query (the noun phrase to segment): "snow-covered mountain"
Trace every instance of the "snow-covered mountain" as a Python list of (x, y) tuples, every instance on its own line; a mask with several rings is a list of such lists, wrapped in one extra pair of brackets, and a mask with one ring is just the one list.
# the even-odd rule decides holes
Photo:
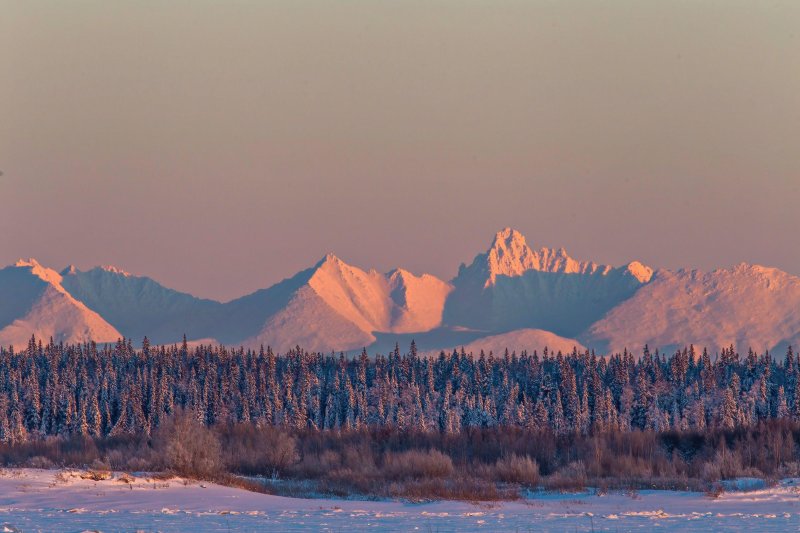
[(34, 260), (19, 260), (16, 264), (0, 270), (0, 345), (7, 346), (12, 345), (19, 349), (24, 348), (33, 334), (46, 343), (52, 336), (54, 341), (69, 343), (89, 341), (106, 342), (114, 342), (123, 335), (95, 312), (69, 294), (62, 285), (62, 276), (55, 271), (44, 267)]
[(457, 276), (452, 282), (455, 288), (445, 307), (444, 323), (492, 332), (503, 332), (523, 328), (535, 328), (547, 330), (566, 337), (575, 337), (616, 305), (630, 297), (652, 277), (652, 269), (636, 262), (617, 268), (592, 262), (580, 262), (571, 258), (564, 249), (531, 249), (522, 234), (509, 227), (497, 233), (489, 251), (477, 256), (469, 266), (462, 265)]
[(467, 353), (479, 354), (482, 350), (488, 355), (491, 351), (497, 356), (502, 356), (506, 350), (519, 352), (526, 350), (532, 353), (535, 349), (540, 355), (545, 349), (554, 354), (560, 352), (567, 354), (576, 349), (581, 353), (586, 349), (578, 340), (561, 337), (551, 332), (537, 329), (520, 329), (511, 332), (483, 337), (462, 346), (457, 345), (449, 346), (450, 350), (463, 348)]
[(464, 347), (471, 351), (537, 350), (566, 351), (588, 347), (602, 353), (628, 348), (637, 354), (645, 344), (664, 349), (690, 342), (714, 351), (734, 343), (742, 352), (751, 347), (760, 351), (800, 343), (800, 278), (775, 269), (743, 264), (732, 269), (709, 272), (653, 270), (636, 261), (617, 267), (572, 259), (563, 249), (531, 248), (520, 233), (508, 228), (497, 233), (489, 249), (461, 268), (450, 284), (426, 273), (418, 276), (400, 268), (385, 273), (357, 268), (328, 253), (319, 263), (277, 284), (226, 303), (202, 299), (164, 287), (150, 278), (135, 276), (113, 267), (99, 267), (83, 272), (70, 266), (60, 274), (29, 259), (0, 270), (0, 343), (24, 346), (32, 334), (47, 340), (112, 342), (124, 335), (138, 342), (146, 335), (155, 343), (179, 342), (185, 333), (190, 341), (257, 347), (263, 343), (281, 351), (296, 345), (324, 352), (365, 348), (386, 352), (398, 342), (405, 347), (413, 338), (422, 352)]
[(373, 333), (421, 333), (439, 327), (445, 300), (452, 286), (428, 274), (417, 276), (403, 269), (396, 269), (386, 274), (351, 266), (331, 253), (313, 267), (275, 285), (224, 304), (198, 298), (166, 288), (149, 278), (133, 276), (115, 267), (98, 267), (85, 272), (69, 267), (63, 271), (63, 286), (74, 296), (99, 313), (126, 335), (138, 340), (146, 335), (154, 342), (176, 342), (185, 333), (189, 339), (206, 339), (228, 344), (243, 344), (247, 346), (271, 345), (281, 350), (298, 345), (315, 350), (349, 350), (371, 345), (375, 340)]
[(75, 298), (102, 316), (111, 324), (128, 337), (139, 340), (146, 336), (154, 343), (169, 343), (181, 339), (185, 333), (189, 339), (202, 338), (215, 329), (222, 315), (222, 304), (211, 300), (200, 299), (188, 294), (166, 288), (150, 278), (131, 275), (123, 270), (112, 266), (97, 267), (83, 272), (71, 265), (61, 272), (63, 287)]
[(227, 304), (231, 315), (242, 319), (234, 321), (245, 326), (230, 337), (242, 336), (246, 345), (268, 344), (283, 349), (299, 344), (310, 349), (328, 350), (353, 349), (371, 345), (376, 339), (374, 332), (404, 333), (429, 331), (441, 325), (441, 318), (445, 300), (452, 287), (432, 275), (416, 276), (405, 270), (397, 269), (383, 275), (375, 270), (365, 271), (347, 264), (331, 253), (313, 267), (268, 289), (257, 292)]
[(708, 272), (680, 270), (676, 272), (664, 270), (657, 271), (652, 280), (629, 299), (616, 307), (579, 337), (586, 344), (604, 351), (619, 351), (625, 347), (639, 349), (647, 343), (652, 348), (672, 348), (690, 343), (717, 351), (732, 344), (743, 354), (751, 347), (759, 351), (779, 349), (800, 343), (800, 279), (777, 269), (745, 264), (741, 264), (731, 269), (721, 269)]

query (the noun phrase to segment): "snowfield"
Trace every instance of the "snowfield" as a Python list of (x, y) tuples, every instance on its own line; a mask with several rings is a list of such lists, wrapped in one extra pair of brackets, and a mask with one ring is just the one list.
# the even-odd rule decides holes
[(81, 478), (81, 471), (7, 469), (0, 472), (0, 531), (214, 531), (431, 531), (621, 531), (644, 530), (685, 531), (797, 531), (800, 527), (800, 489), (798, 480), (785, 480), (775, 487), (742, 492), (724, 493), (715, 500), (700, 493), (659, 491), (646, 491), (630, 494), (614, 492), (601, 496), (590, 493), (537, 495), (523, 501), (483, 504), (445, 501), (419, 504), (397, 501), (366, 501), (323, 499), (299, 499), (265, 495), (208, 483), (191, 482), (177, 478), (162, 480), (138, 476), (126, 483), (118, 473), (110, 479), (96, 481)]

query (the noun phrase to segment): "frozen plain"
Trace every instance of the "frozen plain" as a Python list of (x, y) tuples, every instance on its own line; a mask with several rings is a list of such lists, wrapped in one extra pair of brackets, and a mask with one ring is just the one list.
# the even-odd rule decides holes
[(411, 531), (434, 532), (467, 531), (721, 531), (800, 531), (800, 482), (788, 479), (774, 487), (741, 492), (727, 492), (715, 499), (695, 492), (643, 491), (631, 494), (613, 492), (600, 496), (590, 493), (537, 495), (527, 500), (487, 504), (448, 501), (424, 503), (322, 499), (301, 499), (267, 495), (212, 484), (187, 481), (177, 478), (162, 481), (139, 476), (131, 483), (120, 481), (118, 473), (111, 479), (100, 481), (81, 479), (79, 471), (7, 469), (0, 472), (0, 531), (330, 531)]

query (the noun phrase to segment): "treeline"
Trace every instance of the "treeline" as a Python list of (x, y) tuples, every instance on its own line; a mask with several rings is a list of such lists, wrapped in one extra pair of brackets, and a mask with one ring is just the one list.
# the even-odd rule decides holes
[(139, 471), (167, 471), (245, 485), (249, 488), (291, 495), (358, 494), (420, 498), (504, 499), (518, 496), (523, 488), (578, 489), (582, 487), (708, 489), (721, 480), (745, 475), (769, 479), (800, 476), (800, 362), (791, 349), (780, 359), (750, 352), (743, 357), (730, 347), (713, 357), (690, 346), (669, 356), (645, 349), (638, 358), (628, 352), (600, 358), (591, 352), (472, 354), (456, 351), (432, 357), (419, 357), (413, 344), (407, 353), (350, 357), (306, 352), (298, 348), (278, 356), (268, 348), (256, 351), (218, 347), (177, 345), (134, 349), (130, 340), (106, 346), (45, 344), (32, 339), (25, 350), (0, 349), (0, 465), (41, 467), (66, 466)]
[(0, 443), (0, 464), (40, 468), (69, 467), (88, 469), (87, 477), (105, 480), (107, 471), (162, 472), (221, 482), (261, 492), (306, 497), (319, 495), (484, 500), (514, 499), (534, 490), (573, 491), (594, 487), (597, 491), (655, 489), (706, 491), (714, 495), (724, 490), (724, 480), (743, 477), (764, 479), (768, 483), (781, 478), (800, 477), (798, 454), (800, 424), (787, 420), (767, 420), (747, 428), (655, 432), (650, 430), (557, 435), (551, 431), (499, 426), (467, 428), (457, 433), (387, 427), (329, 431), (237, 423), (205, 426), (190, 412), (178, 412), (166, 418), (151, 435), (124, 435), (100, 438), (83, 436), (52, 437), (13, 445)]
[(669, 356), (645, 350), (638, 358), (627, 352), (602, 358), (590, 352), (473, 354), (458, 351), (420, 358), (412, 342), (409, 352), (369, 357), (366, 352), (356, 357), (305, 352), (300, 347), (278, 356), (270, 349), (252, 350), (180, 345), (153, 347), (145, 339), (142, 350), (135, 350), (129, 340), (106, 346), (43, 344), (32, 338), (25, 350), (0, 349), (0, 442), (16, 444), (53, 435), (98, 437), (151, 434), (165, 418), (179, 410), (188, 412), (206, 426), (240, 423), (317, 431), (348, 431), (369, 428), (388, 428), (456, 434), (472, 428), (512, 427), (561, 435), (650, 430), (655, 432), (747, 428), (769, 420), (800, 421), (800, 360), (790, 348), (782, 359), (751, 352), (742, 357), (731, 346), (712, 358), (705, 349), (699, 354), (690, 346)]

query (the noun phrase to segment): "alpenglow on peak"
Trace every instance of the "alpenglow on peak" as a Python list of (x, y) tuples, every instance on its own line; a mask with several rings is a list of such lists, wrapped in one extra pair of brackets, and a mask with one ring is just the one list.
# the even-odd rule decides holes
[(530, 270), (546, 272), (571, 273), (593, 273), (599, 270), (608, 270), (612, 267), (598, 265), (593, 262), (579, 262), (570, 257), (564, 248), (543, 248), (534, 251), (527, 243), (526, 238), (518, 231), (509, 227), (497, 232), (490, 248), (483, 257), (479, 256), (476, 260), (485, 260), (488, 277), (486, 281), (487, 285), (493, 284), (499, 276), (516, 277)]

